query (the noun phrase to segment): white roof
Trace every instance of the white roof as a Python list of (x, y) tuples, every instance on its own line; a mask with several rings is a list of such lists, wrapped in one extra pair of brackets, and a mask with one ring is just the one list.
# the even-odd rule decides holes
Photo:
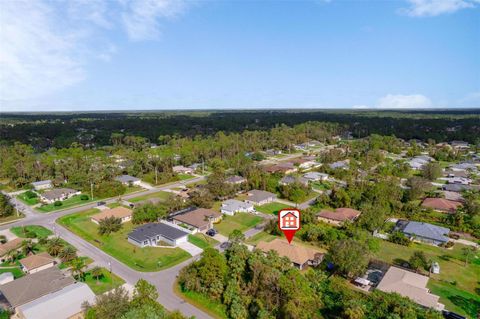
[(31, 184), (35, 186), (46, 185), (46, 184), (50, 184), (52, 183), (51, 180), (44, 180), (42, 181), (32, 182)]
[(234, 212), (243, 209), (249, 209), (253, 208), (253, 204), (248, 203), (233, 199), (228, 199), (230, 200), (223, 201), (221, 209), (223, 209), (228, 211), (232, 211)]
[(74, 315), (82, 311), (81, 306), (84, 301), (88, 301), (90, 303), (94, 303), (95, 296), (91, 289), (84, 283), (76, 282), (60, 290), (42, 297), (18, 307), (26, 319), (64, 319)]

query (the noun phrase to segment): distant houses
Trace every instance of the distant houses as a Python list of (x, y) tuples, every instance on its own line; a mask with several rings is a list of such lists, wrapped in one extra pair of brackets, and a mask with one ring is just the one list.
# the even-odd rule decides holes
[(308, 172), (302, 176), (308, 180), (313, 182), (320, 181), (324, 181), (328, 180), (329, 175), (325, 173), (315, 172)]
[(275, 201), (277, 197), (278, 196), (268, 191), (256, 190), (252, 190), (247, 193), (248, 196), (246, 200), (244, 200), (248, 203), (252, 203), (251, 204), (260, 206)]
[(298, 177), (291, 175), (287, 175), (280, 179), (279, 184), (282, 185), (299, 184), (306, 186), (308, 186), (309, 182), (309, 180), (303, 177), (302, 176)]
[(231, 176), (227, 178), (226, 178), (225, 182), (228, 184), (235, 185), (240, 185), (247, 182), (247, 181), (244, 177), (236, 175), (235, 176)]
[(417, 240), (426, 243), (437, 245), (441, 245), (447, 243), (449, 240), (448, 233), (449, 235), (450, 230), (449, 228), (433, 225), (428, 223), (412, 221), (399, 220), (396, 224), (394, 230), (401, 232), (412, 240)]
[(411, 168), (415, 170), (420, 170), (428, 163), (433, 161), (435, 160), (431, 157), (426, 155), (420, 155), (412, 158), (408, 163)]
[(462, 203), (442, 198), (425, 198), (422, 203), (421, 205), (422, 207), (431, 208), (437, 211), (448, 213), (455, 213), (458, 208), (462, 206)]
[(254, 205), (250, 203), (245, 202), (233, 199), (230, 199), (223, 202), (220, 208), (221, 213), (228, 215), (233, 215), (236, 213), (243, 212), (247, 213), (256, 211), (255, 210)]
[(179, 229), (179, 227), (174, 227), (165, 223), (149, 223), (140, 226), (128, 234), (128, 241), (133, 244), (140, 247), (155, 246), (164, 246), (165, 244), (170, 245), (174, 247), (182, 243), (187, 242), (188, 238), (189, 232)]
[(81, 194), (81, 192), (70, 188), (57, 188), (55, 189), (49, 190), (44, 192), (40, 194), (40, 200), (45, 203), (49, 204), (53, 203), (57, 201), (62, 201)]
[(213, 223), (216, 223), (220, 221), (222, 217), (222, 214), (213, 210), (209, 209), (201, 208), (196, 208), (179, 214), (175, 214), (170, 218), (174, 224), (179, 225), (185, 225), (189, 227), (193, 232), (205, 231), (213, 227)]
[(48, 189), (53, 188), (53, 184), (51, 180), (46, 180), (42, 181), (32, 182), (31, 184), (36, 191)]
[(277, 238), (270, 242), (266, 242), (262, 241), (257, 244), (256, 248), (266, 253), (270, 251), (274, 251), (281, 257), (285, 257), (289, 259), (295, 267), (301, 270), (309, 266), (317, 267), (322, 261), (324, 257), (324, 254), (312, 248), (309, 248), (302, 246), (297, 245), (293, 243), (291, 244), (283, 240)]
[(130, 221), (132, 218), (132, 210), (121, 206), (120, 206), (110, 209), (106, 209), (99, 213), (94, 215), (91, 217), (91, 221), (97, 224), (98, 224), (104, 219), (114, 217), (114, 218), (118, 218), (122, 221), (120, 222), (123, 223)]
[(325, 209), (320, 211), (317, 215), (318, 220), (337, 226), (341, 225), (347, 221), (353, 222), (361, 215), (360, 211), (350, 208), (338, 208), (333, 211), (327, 210)]
[(141, 180), (138, 178), (128, 175), (120, 175), (115, 178), (115, 180), (121, 183), (126, 186), (137, 186), (141, 184)]
[(178, 166), (173, 166), (172, 170), (173, 170), (174, 173), (181, 174), (189, 174), (189, 175), (193, 174), (194, 170), (195, 169), (187, 167), (180, 165), (176, 165)]
[(346, 160), (334, 162), (328, 165), (332, 169), (348, 169), (349, 167), (349, 161), (348, 159)]

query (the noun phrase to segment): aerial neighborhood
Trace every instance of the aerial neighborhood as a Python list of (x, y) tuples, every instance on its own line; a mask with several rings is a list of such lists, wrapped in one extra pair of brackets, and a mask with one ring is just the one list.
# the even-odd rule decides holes
[[(108, 144), (97, 148), (71, 147), (41, 151), (18, 143), (1, 146), (2, 204), (4, 224), (0, 225), (0, 295), (4, 313), (15, 318), (115, 318), (101, 315), (105, 303), (122, 298), (132, 313), (134, 319), (138, 304), (136, 298), (148, 284), (159, 292), (152, 302), (173, 306), (165, 300), (174, 300), (182, 313), (207, 318), (257, 318), (264, 311), (274, 314), (272, 318), (298, 318), (281, 311), (305, 311), (308, 315), (300, 318), (316, 318), (316, 307), (325, 307), (324, 314), (353, 311), (347, 303), (340, 306), (328, 305), (327, 298), (354, 298), (364, 304), (391, 307), (401, 301), (403, 311), (414, 311), (418, 318), (473, 318), (480, 309), (479, 289), (480, 273), (478, 242), (480, 235), (480, 145), (461, 141), (439, 141), (401, 138), (374, 134), (361, 137), (346, 130), (319, 122), (309, 122), (290, 127), (284, 125), (261, 132), (244, 131), (227, 140), (223, 134), (191, 138), (175, 136), (161, 137), (158, 144), (151, 145), (146, 138), (113, 131)], [(301, 219), (284, 221), (300, 228), (290, 244), (278, 228), (278, 213), (288, 208), (301, 210)], [(267, 295), (288, 289), (290, 281), (302, 287), (295, 305), (275, 304)], [(250, 316), (238, 317), (233, 313), (240, 305)], [(32, 166), (19, 171), (14, 164), (19, 162)], [(262, 309), (264, 303), (272, 303), (270, 310)], [(361, 318), (381, 318), (365, 313)]]

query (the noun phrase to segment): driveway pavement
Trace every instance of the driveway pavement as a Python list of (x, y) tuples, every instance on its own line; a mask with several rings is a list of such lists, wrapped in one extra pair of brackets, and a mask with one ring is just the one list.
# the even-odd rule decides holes
[(193, 256), (195, 256), (200, 255), (203, 251), (204, 250), (200, 248), (189, 242), (183, 242), (185, 243), (181, 243), (177, 246), (186, 251)]

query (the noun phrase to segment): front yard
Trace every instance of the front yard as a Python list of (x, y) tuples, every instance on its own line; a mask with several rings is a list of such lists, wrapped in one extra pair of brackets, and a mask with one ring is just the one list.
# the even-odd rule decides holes
[(188, 241), (198, 247), (202, 249), (205, 249), (209, 247), (213, 247), (219, 243), (218, 241), (207, 235), (202, 233), (196, 233), (196, 234), (188, 236)]
[(127, 241), (127, 236), (136, 226), (129, 222), (123, 224), (121, 230), (115, 233), (100, 236), (97, 231), (97, 225), (90, 221), (90, 216), (99, 212), (96, 208), (65, 216), (58, 219), (59, 223), (99, 248), (105, 252), (133, 269), (146, 272), (157, 271), (168, 268), (190, 258), (190, 254), (180, 248), (165, 248), (149, 247), (141, 248), (132, 244)]
[(45, 238), (53, 234), (53, 232), (46, 228), (42, 226), (34, 225), (30, 225), (26, 226), (19, 226), (11, 228), (10, 231), (18, 237), (25, 238)]
[(154, 193), (137, 197), (132, 198), (127, 201), (134, 203), (135, 203), (143, 201), (150, 199), (157, 198), (162, 201), (163, 201), (167, 200), (170, 194), (169, 192), (161, 191)]
[(26, 192), (25, 192), (16, 196), (17, 199), (30, 206), (39, 203), (39, 201), (38, 197), (33, 198), (29, 198), (26, 196)]
[(228, 236), (233, 230), (237, 229), (243, 232), (253, 227), (258, 224), (263, 220), (260, 216), (254, 215), (250, 213), (237, 213), (233, 216), (223, 215), (222, 220), (220, 223), (214, 225), (214, 228), (218, 230), (221, 235)]
[(37, 208), (38, 211), (43, 212), (51, 212), (68, 208), (79, 205), (81, 205), (93, 202), (99, 199), (95, 198), (91, 199), (89, 196), (89, 199), (83, 200), (81, 199), (81, 195), (77, 195), (63, 201), (61, 201), (62, 205), (60, 206), (55, 206), (54, 203), (50, 204), (43, 205)]
[(400, 264), (408, 261), (413, 252), (418, 250), (424, 252), (428, 260), (437, 261), (440, 266), (440, 274), (431, 274), (428, 287), (435, 294), (440, 295), (440, 302), (445, 304), (446, 308), (452, 311), (469, 316), (473, 318), (480, 309), (480, 295), (478, 294), (480, 279), (480, 254), (478, 253), (466, 267), (465, 264), (465, 258), (462, 253), (463, 245), (457, 244), (451, 249), (447, 249), (418, 243), (414, 243), (409, 247), (399, 245), (383, 241), (379, 251), (375, 257), (394, 264)]
[(272, 214), (277, 215), (280, 210), (288, 208), (292, 208), (291, 207), (285, 204), (277, 202), (273, 202), (260, 206), (256, 206), (255, 209), (260, 212), (267, 214)]
[(84, 281), (91, 289), (96, 295), (99, 295), (109, 291), (119, 286), (124, 285), (125, 281), (113, 273), (111, 273), (105, 268), (101, 268), (102, 272), (101, 276), (97, 278), (94, 277), (91, 271), (87, 271), (85, 275), (85, 279)]

